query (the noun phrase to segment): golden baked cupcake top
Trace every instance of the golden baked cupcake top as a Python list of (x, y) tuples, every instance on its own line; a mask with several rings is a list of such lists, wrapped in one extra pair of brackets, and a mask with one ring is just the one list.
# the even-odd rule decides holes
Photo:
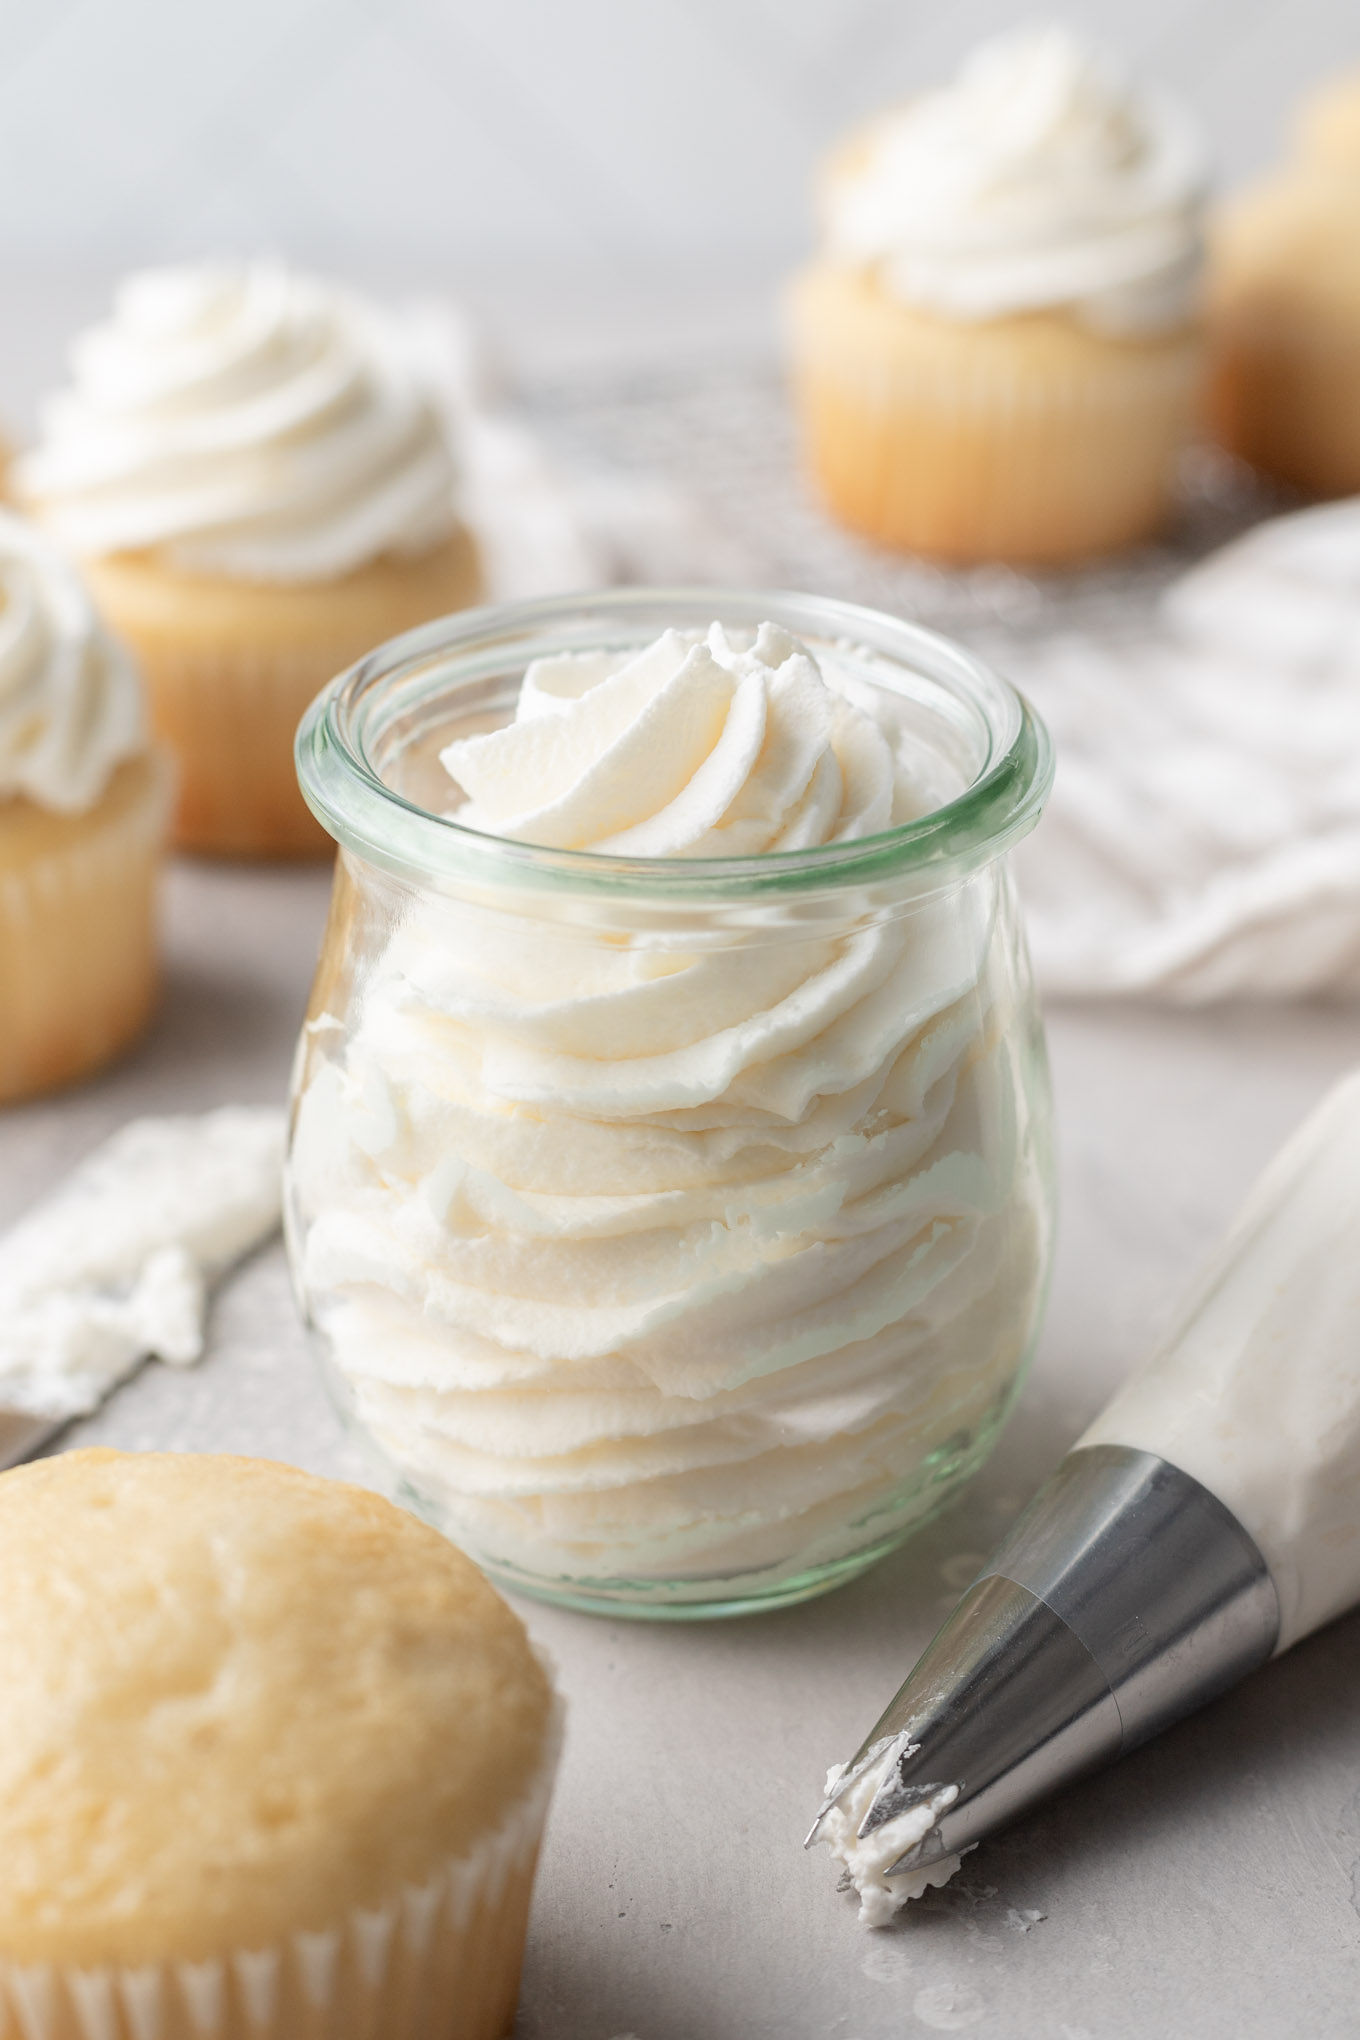
[(518, 1619), (468, 1560), (431, 1529), (372, 1493), (268, 1462), (208, 1455), (123, 1454), (101, 1450), (65, 1454), (0, 1476), (0, 1961), (83, 1965), (192, 1961), (322, 1928), (421, 1883), (495, 1833), (533, 1786), (551, 1752), (552, 1689)]

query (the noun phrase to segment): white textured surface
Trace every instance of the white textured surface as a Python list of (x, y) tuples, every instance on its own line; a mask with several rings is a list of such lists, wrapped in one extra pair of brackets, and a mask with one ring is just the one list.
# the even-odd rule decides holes
[[(0, 0), (0, 262), (114, 263), (264, 247), (327, 264), (436, 265), (450, 284), (467, 268), (533, 263), (623, 275), (640, 262), (781, 263), (805, 243), (807, 173), (819, 151), (848, 123), (882, 102), (942, 77), (975, 39), (1051, 9), (1005, 0), (964, 0), (936, 9), (875, 0), (382, 0)], [(1327, 68), (1360, 58), (1360, 25), (1346, 0), (1163, 0), (1071, 0), (1061, 14), (1197, 104), (1231, 178), (1271, 153), (1289, 100)]]

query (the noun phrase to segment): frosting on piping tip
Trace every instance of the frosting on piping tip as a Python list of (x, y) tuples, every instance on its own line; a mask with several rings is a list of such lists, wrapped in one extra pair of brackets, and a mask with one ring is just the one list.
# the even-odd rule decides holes
[(900, 1858), (929, 1834), (941, 1816), (959, 1797), (961, 1786), (953, 1783), (938, 1785), (929, 1796), (861, 1838), (858, 1829), (907, 1739), (900, 1734), (875, 1744), (847, 1784), (847, 1766), (833, 1766), (826, 1775), (825, 1795), (838, 1794), (817, 1823), (816, 1840), (827, 1844), (842, 1869), (840, 1889), (854, 1889), (859, 1898), (859, 1921), (866, 1927), (887, 1926), (905, 1904), (948, 1882), (960, 1867), (960, 1856), (949, 1855), (921, 1870), (888, 1875)]
[(95, 805), (120, 761), (145, 749), (148, 740), (139, 677), (129, 656), (104, 627), (74, 566), (45, 535), (12, 513), (0, 511), (0, 813), (6, 798), (22, 796), (53, 810), (78, 813)]
[(873, 122), (833, 166), (823, 194), (826, 246), (833, 259), (874, 266), (886, 292), (905, 303), (961, 320), (983, 320), (1041, 308), (1074, 307), (1091, 325), (1113, 332), (1155, 331), (1182, 324), (1192, 315), (1202, 256), (1201, 209), (1208, 176), (1199, 131), (1179, 107), (1131, 88), (1059, 27), (1040, 27), (999, 38), (976, 49), (951, 84), (923, 94)]
[[(490, 1563), (571, 1579), (731, 1578), (855, 1553), (920, 1513), (922, 1464), (986, 1432), (1007, 1395), (1034, 1323), (1044, 1212), (1025, 1148), (1004, 987), (992, 977), (995, 894), (985, 885), (883, 911), (856, 894), (796, 928), (775, 907), (740, 937), (703, 919), (620, 929), (609, 904), (556, 916), (431, 894), (405, 903), (350, 1022), (319, 1015), (299, 1101), (291, 1166), (302, 1289), (362, 1423), (446, 1526)], [(858, 838), (936, 807), (963, 785), (894, 712), (893, 698), (767, 624), (749, 642), (669, 631), (640, 652), (555, 656), (529, 668), (514, 723), (452, 744), (441, 755), (469, 797), (455, 820), (535, 843), (661, 858), (756, 853)]]
[(454, 464), (439, 410), (400, 323), (360, 297), (268, 262), (143, 272), (122, 284), (109, 322), (84, 335), (72, 348), (73, 387), (47, 403), (41, 445), (15, 466), (16, 486), (61, 540), (79, 554), (101, 555), (155, 548), (180, 570), (249, 580), (310, 581), (339, 577), (388, 553), (419, 553), (454, 528)]

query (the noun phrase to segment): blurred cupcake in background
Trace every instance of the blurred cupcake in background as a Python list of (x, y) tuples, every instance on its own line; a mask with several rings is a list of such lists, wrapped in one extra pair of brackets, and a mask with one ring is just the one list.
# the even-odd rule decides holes
[(1297, 121), (1293, 156), (1286, 164), (1225, 207), (1211, 235), (1210, 314), (1213, 361), (1211, 412), (1215, 430), (1225, 445), (1264, 473), (1315, 495), (1360, 493), (1360, 73), (1332, 82), (1306, 102)]
[(128, 653), (106, 632), (74, 567), (49, 538), (12, 513), (0, 511), (0, 1104), (85, 1076), (131, 1042), (148, 1018), (156, 988), (155, 888), (170, 803), (170, 771), (148, 737), (138, 676)]
[(387, 637), (478, 599), (476, 549), (455, 508), (455, 466), (445, 425), (400, 323), (357, 296), (270, 263), (145, 272), (122, 285), (111, 319), (72, 347), (73, 387), (47, 405), (40, 446), (14, 465), (15, 489), (52, 533), (80, 558), (109, 623), (136, 650), (146, 674), (154, 723), (180, 768), (176, 840), (189, 849), (247, 857), (325, 854), (333, 847), (303, 805), (294, 777), (291, 742), (304, 707), (327, 680)]
[(1059, 28), (1035, 28), (986, 44), (969, 58), (955, 80), (873, 120), (835, 152), (820, 179), (821, 252), (794, 281), (790, 309), (794, 382), (811, 468), (835, 516), (874, 540), (948, 560), (1060, 564), (1111, 551), (1151, 534), (1168, 511), (1175, 455), (1189, 433), (1201, 389), (1202, 345), (1198, 311), (1206, 157), (1197, 128), (1176, 106), (1133, 89)]

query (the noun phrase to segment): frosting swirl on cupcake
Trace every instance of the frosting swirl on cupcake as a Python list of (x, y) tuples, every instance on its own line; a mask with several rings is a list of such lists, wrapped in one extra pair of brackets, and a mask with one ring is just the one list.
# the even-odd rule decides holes
[(1198, 131), (1177, 106), (1130, 88), (1062, 30), (1050, 26), (996, 39), (975, 51), (950, 85), (922, 95), (877, 121), (835, 162), (824, 194), (827, 247), (833, 258), (875, 267), (887, 293), (905, 303), (960, 320), (981, 320), (1050, 307), (1074, 307), (1092, 324), (1111, 331), (1159, 330), (1182, 323), (1192, 311), (1201, 262), (1201, 212), (1207, 166)]
[(43, 443), (16, 467), (18, 488), (61, 540), (79, 554), (99, 555), (156, 548), (180, 570), (250, 580), (311, 581), (339, 577), (386, 554), (425, 551), (454, 527), (454, 464), (436, 405), (397, 322), (362, 299), (267, 262), (143, 272), (123, 283), (110, 322), (84, 335), (72, 349), (73, 387), (47, 405)]
[(0, 511), (0, 806), (8, 797), (25, 796), (50, 809), (75, 813), (93, 807), (120, 761), (143, 750), (147, 741), (139, 679), (130, 657), (105, 629), (74, 567), (44, 535), (13, 514)]

